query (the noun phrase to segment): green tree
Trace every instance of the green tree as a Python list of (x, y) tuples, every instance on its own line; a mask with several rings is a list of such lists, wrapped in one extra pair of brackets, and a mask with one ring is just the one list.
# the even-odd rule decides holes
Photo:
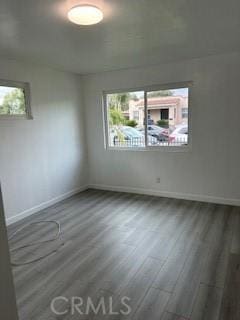
[(129, 102), (130, 98), (131, 98), (130, 93), (122, 93), (120, 94), (113, 94), (109, 95), (109, 97), (108, 104), (110, 109), (116, 109), (121, 111), (125, 111), (128, 110), (129, 106)]
[[(109, 111), (109, 122), (110, 126), (114, 126), (115, 136), (113, 139), (113, 142), (117, 136), (117, 139), (122, 142), (124, 141), (124, 137), (123, 134), (120, 129), (121, 125), (124, 125), (126, 120), (121, 111), (115, 108), (110, 108)], [(115, 142), (114, 143), (115, 145)]]
[(121, 112), (121, 111), (115, 108), (110, 108), (109, 112), (110, 120), (109, 118), (110, 125), (117, 125), (117, 126), (125, 123), (125, 118)]
[(1, 106), (0, 104), (0, 114), (5, 114), (9, 115), (14, 114), (24, 114), (25, 112), (25, 102), (23, 90), (17, 88), (13, 90), (5, 95), (3, 101)]

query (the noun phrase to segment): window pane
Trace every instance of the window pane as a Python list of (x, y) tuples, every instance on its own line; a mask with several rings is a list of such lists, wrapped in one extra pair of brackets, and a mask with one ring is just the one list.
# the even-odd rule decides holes
[(108, 124), (108, 136), (109, 146), (112, 147), (134, 148), (139, 147), (145, 147), (145, 141), (144, 118), (144, 91), (136, 92), (128, 92), (112, 94), (107, 94), (107, 102)]
[(179, 146), (188, 144), (188, 88), (179, 88), (177, 89), (162, 90), (152, 91), (147, 93), (147, 103), (148, 125), (148, 145), (153, 145), (152, 140), (154, 138), (158, 140), (156, 145), (161, 146)]
[(0, 115), (22, 115), (26, 114), (26, 105), (25, 101), (24, 90), (20, 88), (3, 86), (0, 86)]

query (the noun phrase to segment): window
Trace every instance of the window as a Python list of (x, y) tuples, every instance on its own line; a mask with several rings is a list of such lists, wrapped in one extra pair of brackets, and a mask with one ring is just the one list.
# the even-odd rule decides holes
[(182, 147), (189, 144), (188, 129), (188, 121), (189, 93), (190, 83), (184, 83), (184, 84), (155, 87), (151, 89), (145, 89), (134, 91), (117, 92), (109, 93), (104, 93), (104, 101), (106, 142), (106, 146), (112, 149), (125, 149), (138, 148), (140, 149), (170, 147)]
[(133, 111), (133, 119), (135, 120), (139, 120), (139, 111)]
[(184, 119), (188, 118), (188, 108), (184, 107), (183, 109), (182, 107), (182, 118)]
[(32, 117), (30, 107), (30, 95), (29, 84), (21, 82), (8, 81), (4, 80), (0, 80), (0, 118), (26, 118), (31, 119)]

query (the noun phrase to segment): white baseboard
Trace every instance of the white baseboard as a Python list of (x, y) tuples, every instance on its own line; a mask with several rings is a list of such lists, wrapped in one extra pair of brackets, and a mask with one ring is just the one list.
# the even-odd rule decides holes
[(6, 219), (6, 225), (9, 225), (14, 223), (22, 219), (40, 211), (57, 203), (70, 197), (87, 189), (88, 189), (88, 186), (86, 185), (70, 191), (66, 193), (56, 197), (52, 199), (42, 203), (36, 206), (19, 213), (18, 214)]
[(158, 196), (172, 198), (183, 199), (197, 201), (207, 202), (211, 203), (224, 204), (238, 206), (240, 206), (240, 199), (235, 199), (219, 197), (209, 196), (205, 195), (180, 193), (172, 192), (168, 192), (151, 189), (137, 188), (133, 187), (117, 186), (98, 184), (91, 184), (90, 183), (89, 188), (96, 189), (114, 191), (132, 193), (150, 195), (154, 196)]
[(71, 191), (47, 201), (29, 209), (22, 212), (16, 215), (6, 219), (6, 224), (9, 225), (40, 211), (63, 200), (68, 198), (89, 188), (103, 190), (123, 192), (141, 194), (157, 196), (173, 198), (190, 200), (206, 202), (231, 205), (240, 206), (240, 199), (235, 199), (203, 195), (193, 194), (189, 194), (172, 192), (168, 192), (151, 189), (138, 188), (134, 187), (117, 186), (98, 184), (89, 184), (91, 185), (86, 185), (76, 189), (72, 190)]

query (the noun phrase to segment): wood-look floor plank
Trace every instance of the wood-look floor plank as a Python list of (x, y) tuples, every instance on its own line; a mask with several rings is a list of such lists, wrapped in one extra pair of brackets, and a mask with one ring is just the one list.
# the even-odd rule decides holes
[(209, 244), (209, 251), (204, 268), (205, 272), (202, 274), (201, 281), (202, 283), (222, 288), (224, 287), (225, 279), (226, 279), (228, 262), (229, 258), (229, 254), (233, 232), (234, 221), (232, 214), (232, 208), (228, 206), (222, 206), (223, 214), (222, 218), (218, 220), (217, 224), (213, 226), (214, 232), (212, 232), (212, 240)]
[(191, 320), (190, 318), (186, 318), (179, 315), (178, 315), (165, 311), (161, 318), (159, 319), (162, 320)]
[(200, 282), (205, 284), (218, 287), (219, 288), (223, 288), (224, 286), (227, 274), (227, 270), (229, 259), (229, 248), (223, 247), (219, 247), (218, 249), (210, 250), (209, 251), (204, 267), (205, 272), (202, 274)]
[(240, 254), (240, 208), (236, 208), (235, 206), (233, 214), (234, 216), (234, 225), (233, 236), (231, 244), (231, 253), (234, 254)]
[(199, 288), (198, 294), (195, 302), (194, 305), (192, 313), (190, 317), (191, 320), (217, 320), (219, 319), (223, 290), (212, 286), (208, 286), (203, 284), (201, 284)]
[(195, 203), (192, 209), (191, 215), (188, 220), (185, 229), (180, 237), (179, 237), (177, 242), (156, 278), (154, 279), (153, 287), (169, 292), (173, 292), (178, 279), (182, 271), (188, 256), (193, 249), (199, 241), (198, 234), (198, 223), (201, 217), (199, 217), (199, 211), (201, 206)]
[(143, 320), (148, 319), (155, 320), (159, 320), (163, 313), (170, 296), (170, 294), (166, 292), (153, 288), (150, 288), (140, 305), (139, 307), (132, 318), (134, 320)]
[(150, 282), (154, 280), (154, 278), (159, 271), (163, 263), (159, 260), (150, 258), (143, 254), (139, 255), (138, 251), (134, 250), (131, 254), (114, 268), (105, 276), (104, 281), (101, 288), (118, 294), (128, 285), (129, 281), (133, 280), (139, 277), (148, 277), (148, 281)]
[(178, 240), (181, 236), (184, 231), (184, 230), (189, 222), (189, 220), (185, 219), (185, 211), (187, 202), (183, 202), (183, 205), (178, 208), (175, 213), (176, 215), (173, 219), (169, 218), (168, 220), (169, 224), (168, 222), (162, 229), (159, 229), (159, 239), (158, 243), (154, 246), (149, 255), (152, 257), (165, 261), (174, 247)]
[(225, 286), (223, 294), (223, 298), (220, 315), (219, 320), (235, 320), (240, 319), (240, 255), (232, 254), (231, 253), (228, 268), (228, 272)]
[(162, 290), (169, 292), (173, 292), (174, 289), (180, 274), (183, 269), (185, 263), (191, 248), (191, 244), (189, 248), (188, 244), (184, 247), (182, 245), (179, 249), (179, 246), (173, 250), (174, 252), (172, 253), (164, 264), (159, 273), (154, 280), (153, 287)]
[(181, 273), (178, 280), (173, 292), (169, 300), (166, 310), (172, 313), (180, 315), (187, 318), (190, 317), (195, 299), (197, 294), (200, 281), (203, 271), (204, 273), (203, 267), (207, 252), (207, 246), (202, 244), (201, 244), (194, 248), (188, 257), (182, 272)]

